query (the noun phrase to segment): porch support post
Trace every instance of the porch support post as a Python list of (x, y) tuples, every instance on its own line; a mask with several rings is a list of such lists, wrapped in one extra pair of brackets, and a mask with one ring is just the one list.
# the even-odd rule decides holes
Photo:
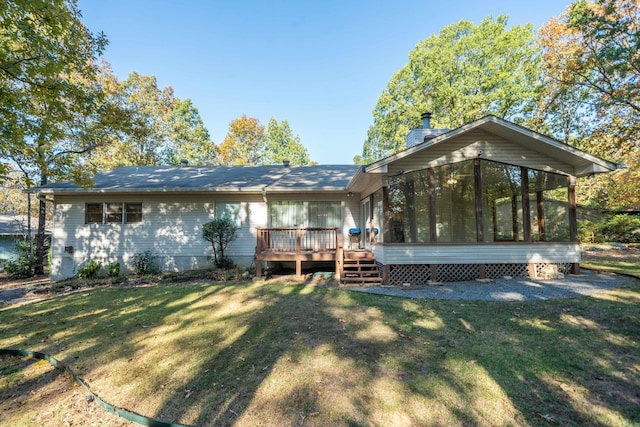
[(336, 252), (335, 269), (335, 273), (334, 277), (336, 281), (340, 282), (341, 278), (341, 274), (343, 259), (343, 238), (342, 233), (340, 229), (335, 229), (336, 237)]
[(384, 265), (383, 266), (383, 284), (385, 285), (389, 285), (390, 275), (390, 266), (386, 264)]
[(544, 212), (544, 206), (543, 191), (536, 191), (537, 213), (537, 217), (539, 237), (539, 241), (546, 241), (545, 225)]
[(532, 242), (531, 229), (531, 217), (530, 208), (529, 187), (528, 168), (524, 167), (521, 167), (521, 189), (522, 199), (523, 221), (523, 240), (526, 242)]
[(482, 198), (482, 190), (481, 167), (481, 158), (474, 158), (474, 178), (475, 202), (476, 220), (477, 242), (483, 242), (484, 238)]
[(296, 232), (296, 257), (295, 255), (296, 261), (295, 259), (296, 267), (296, 273), (297, 277), (302, 275), (301, 270), (302, 272), (301, 266), (302, 262), (301, 257), (301, 229), (297, 227)]
[(427, 171), (428, 187), (429, 209), (429, 228), (430, 242), (434, 244), (437, 240), (437, 232), (436, 209), (435, 180), (435, 173), (434, 168), (428, 168)]
[(577, 219), (577, 210), (575, 190), (576, 178), (572, 176), (568, 176), (568, 192), (569, 214), (569, 222), (570, 242), (578, 242)]
[(389, 190), (387, 184), (382, 187), (383, 227), (382, 234), (383, 238), (383, 242), (392, 242), (391, 235), (391, 211), (389, 208)]
[[(570, 242), (579, 242), (577, 220), (577, 211), (576, 196), (575, 191), (576, 179), (573, 175), (568, 178), (568, 185), (569, 216), (569, 220)], [(580, 267), (579, 263), (573, 263), (572, 265), (571, 272), (574, 274), (580, 274)]]

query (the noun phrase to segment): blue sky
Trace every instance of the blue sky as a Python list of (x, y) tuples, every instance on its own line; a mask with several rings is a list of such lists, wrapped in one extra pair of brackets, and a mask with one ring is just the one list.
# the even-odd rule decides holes
[(215, 143), (220, 144), (227, 132), (229, 122), (245, 114), (259, 119), (265, 126), (272, 116), (280, 121), (286, 119), (309, 151), (312, 159), (322, 164), (351, 164), (355, 155), (361, 153), (368, 127), (373, 123), (372, 110), (394, 72), (407, 63), (409, 53), (419, 41), (439, 32), (445, 26), (465, 19), (477, 23), (488, 16), (509, 15), (509, 25), (533, 24), (536, 28), (566, 9), (570, 0), (438, 0), (334, 1), (278, 0), (270, 1), (118, 0), (78, 0), (85, 24), (92, 32), (104, 31), (111, 41), (104, 54), (119, 79), (125, 79), (130, 72), (156, 76), (161, 87), (172, 86), (177, 97), (192, 99)]

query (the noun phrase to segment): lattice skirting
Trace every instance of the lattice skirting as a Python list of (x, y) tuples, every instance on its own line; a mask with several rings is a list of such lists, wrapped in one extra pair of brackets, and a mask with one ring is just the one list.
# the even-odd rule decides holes
[(573, 264), (569, 263), (549, 264), (551, 263), (540, 263), (535, 265), (536, 271), (536, 275), (540, 276), (541, 272), (549, 265), (553, 265), (557, 266), (558, 272), (566, 275), (567, 274), (571, 274), (572, 270)]
[[(428, 281), (432, 280), (431, 271), (432, 266), (428, 264), (402, 265), (393, 264), (388, 266), (388, 284), (394, 286), (401, 286), (408, 283), (414, 286), (427, 285)], [(481, 277), (481, 265), (477, 264), (439, 264), (435, 266), (436, 268), (436, 281), (441, 282), (466, 281), (477, 279)], [(486, 278), (500, 278), (505, 276), (520, 277), (529, 277), (529, 269), (528, 264), (485, 264), (484, 267)], [(558, 272), (568, 274), (572, 272), (572, 263), (553, 264), (558, 266)], [(545, 263), (535, 264), (535, 273), (539, 276), (541, 272), (548, 264)], [(380, 271), (384, 271), (384, 264), (378, 263)]]
[(400, 286), (406, 283), (410, 283), (412, 285), (417, 285), (426, 284), (431, 278), (431, 265), (420, 264), (416, 265), (389, 265), (389, 285)]
[(498, 278), (506, 276), (519, 277), (528, 277), (529, 275), (528, 264), (485, 264), (486, 278)]

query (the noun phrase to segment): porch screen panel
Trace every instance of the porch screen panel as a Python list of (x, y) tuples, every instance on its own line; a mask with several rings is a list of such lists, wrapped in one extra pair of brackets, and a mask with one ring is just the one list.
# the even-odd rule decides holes
[(304, 222), (303, 201), (275, 201), (270, 204), (270, 223), (272, 228), (282, 228), (302, 226)]
[(475, 206), (474, 165), (472, 160), (435, 168), (436, 226), (437, 241), (443, 243), (465, 243), (477, 241), (476, 213)]
[[(388, 183), (390, 218), (390, 238), (393, 243), (430, 243), (429, 225), (430, 219), (428, 182), (427, 171), (421, 170), (390, 178)], [(380, 204), (379, 224), (382, 225), (382, 210)]]
[(531, 219), (531, 233), (533, 241), (565, 242), (570, 241), (569, 220), (568, 186), (567, 177), (562, 175), (536, 170), (528, 170)]
[(335, 201), (312, 201), (308, 203), (308, 209), (309, 227), (326, 228), (335, 227), (340, 228), (342, 223), (341, 206), (341, 202)]
[(495, 241), (522, 241), (524, 237), (523, 228), (522, 189), (522, 175), (520, 167), (486, 160), (481, 160), (483, 212), (484, 240), (488, 242)]

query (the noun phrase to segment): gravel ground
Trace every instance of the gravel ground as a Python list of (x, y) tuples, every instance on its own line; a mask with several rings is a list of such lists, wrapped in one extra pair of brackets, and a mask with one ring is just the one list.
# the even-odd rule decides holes
[(416, 298), (458, 300), (511, 301), (529, 301), (579, 297), (614, 288), (629, 286), (639, 282), (638, 280), (630, 277), (614, 274), (604, 274), (582, 269), (581, 274), (577, 275), (567, 275), (564, 279), (546, 280), (540, 280), (528, 278), (493, 279), (488, 283), (477, 281), (453, 282), (425, 286), (420, 289), (404, 289), (396, 287), (369, 286), (349, 289), (353, 291), (409, 298)]

